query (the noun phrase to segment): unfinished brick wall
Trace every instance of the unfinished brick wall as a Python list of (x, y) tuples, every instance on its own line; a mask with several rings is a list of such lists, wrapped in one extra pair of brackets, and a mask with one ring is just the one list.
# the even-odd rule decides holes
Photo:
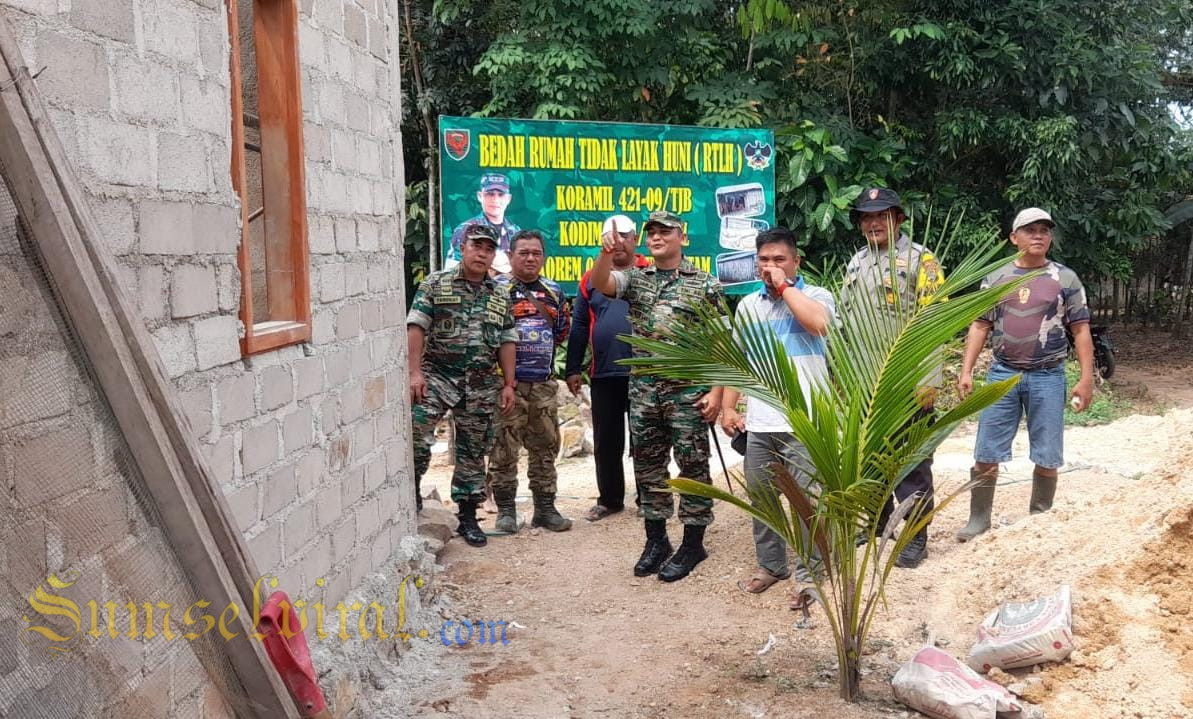
[(239, 349), (238, 199), (232, 188), (227, 22), (222, 0), (3, 0), (0, 9), (14, 31), (44, 93), (53, 122), (87, 190), (128, 295), (139, 309), (184, 400), (188, 418), (261, 570), (276, 575), (287, 592), (332, 605), (386, 560), (403, 537), (415, 533), (409, 463), (401, 236), (401, 170), (396, 45), (389, 0), (302, 0), (300, 34), (313, 323), (312, 341), (243, 359)]

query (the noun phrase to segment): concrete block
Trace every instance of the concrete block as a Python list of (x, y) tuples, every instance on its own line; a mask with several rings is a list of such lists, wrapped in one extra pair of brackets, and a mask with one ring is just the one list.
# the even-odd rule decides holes
[(368, 265), (363, 262), (349, 262), (345, 264), (344, 272), (345, 280), (345, 291), (348, 296), (353, 296), (364, 294), (367, 290)]
[(298, 487), (294, 465), (291, 464), (270, 473), (263, 483), (262, 517), (267, 521), (284, 508), (296, 502), (299, 497)]
[(230, 377), (223, 380), (217, 385), (216, 395), (218, 404), (218, 420), (221, 425), (226, 425), (252, 417), (255, 413), (254, 392), (254, 378), (249, 373)]
[(371, 494), (378, 490), (385, 482), (387, 477), (385, 457), (379, 454), (375, 457), (366, 465), (365, 472), (365, 494)]
[(180, 399), (187, 419), (196, 437), (201, 437), (211, 432), (213, 409), (212, 392), (210, 386), (203, 386), (196, 389), (181, 393)]
[(330, 75), (344, 82), (351, 82), (353, 77), (352, 52), (349, 45), (337, 39), (328, 38), (325, 43), (328, 60), (327, 69)]
[(221, 439), (214, 444), (209, 444), (200, 445), (213, 478), (219, 485), (225, 486), (231, 483), (235, 477), (235, 458), (236, 454), (235, 435), (227, 432)]
[(373, 214), (384, 217), (393, 215), (396, 211), (396, 199), (394, 187), (390, 182), (377, 182), (372, 184), (373, 190)]
[(72, 0), (69, 15), (71, 24), (82, 30), (126, 43), (133, 43), (135, 39), (135, 18), (133, 2), (114, 2), (110, 0)]
[(345, 426), (355, 422), (364, 414), (363, 395), (363, 386), (358, 383), (344, 388), (340, 395), (340, 420)]
[(245, 532), (259, 521), (261, 517), (261, 513), (258, 507), (258, 485), (254, 484), (235, 491), (227, 495), (227, 501), (237, 524), (241, 531)]
[(169, 308), (167, 289), (166, 273), (163, 267), (156, 265), (149, 265), (138, 268), (136, 289), (137, 304), (143, 318), (147, 321), (157, 320), (166, 316)]
[(382, 310), (383, 320), (383, 325), (388, 328), (401, 326), (404, 325), (406, 314), (404, 303), (401, 297), (395, 294), (384, 301)]
[(208, 266), (186, 264), (175, 267), (171, 280), (171, 309), (174, 318), (188, 317), (214, 312), (218, 309), (218, 298), (215, 269)]
[(354, 84), (365, 94), (369, 96), (377, 96), (378, 83), (377, 76), (379, 72), (384, 72), (383, 68), (379, 69), (379, 65), (373, 57), (365, 51), (353, 53), (354, 71)]
[(330, 134), (333, 166), (338, 169), (345, 171), (352, 171), (356, 169), (357, 163), (357, 151), (355, 137), (353, 133), (343, 130), (332, 130)]
[(129, 200), (122, 198), (110, 198), (92, 195), (91, 200), (91, 207), (96, 220), (102, 232), (104, 242), (112, 254), (119, 256), (132, 251), (136, 238), (133, 206)]
[(333, 221), (325, 216), (314, 215), (308, 218), (308, 245), (312, 254), (334, 254), (336, 250), (335, 246), (334, 225)]
[(365, 14), (362, 9), (350, 3), (345, 3), (343, 9), (344, 36), (350, 41), (363, 48), (368, 49), (368, 32)]
[(333, 529), (332, 538), (332, 560), (333, 566), (351, 555), (356, 542), (356, 520), (355, 515), (349, 514), (343, 523)]
[(398, 359), (397, 354), (393, 351), (395, 344), (396, 333), (382, 333), (380, 332), (372, 336), (372, 346), (373, 368), (375, 370), (390, 369)]
[(5, 5), (26, 12), (37, 15), (56, 15), (59, 11), (59, 4), (58, 0), (6, 0)]
[(49, 104), (77, 110), (87, 108), (107, 111), (110, 104), (109, 65), (106, 53), (100, 45), (68, 37), (44, 27), (37, 35), (37, 56), (47, 69), (35, 81)]
[(372, 412), (380, 409), (385, 405), (386, 391), (386, 381), (384, 376), (379, 376), (367, 380), (364, 384), (364, 395), (363, 404), (365, 412)]
[(217, 297), (219, 310), (226, 312), (238, 310), (241, 297), (240, 272), (238, 266), (229, 262), (219, 266), (217, 272)]
[(324, 361), (326, 376), (326, 385), (328, 389), (339, 387), (349, 380), (351, 369), (351, 350), (345, 347), (325, 356)]
[(319, 490), (314, 501), (319, 510), (316, 518), (320, 528), (326, 528), (335, 524), (342, 517), (341, 504), (341, 489), (338, 485), (332, 484)]
[[(372, 252), (377, 252), (380, 248), (380, 225), (376, 222), (370, 220), (360, 219), (357, 224), (358, 247), (361, 251)], [(379, 268), (385, 265), (377, 265)]]
[(318, 393), (323, 390), (323, 359), (319, 357), (309, 357), (294, 362), (292, 368), (294, 373), (296, 389), (295, 398), (299, 400), (304, 399)]
[(156, 347), (170, 377), (175, 378), (196, 369), (196, 350), (190, 327), (185, 324), (172, 324), (160, 328), (152, 332)]
[(196, 14), (191, 11), (191, 5), (177, 0), (142, 0), (141, 16), (145, 26), (144, 34), (146, 49), (159, 54), (182, 61), (187, 64), (195, 64), (199, 62), (199, 37)]
[(350, 349), (351, 359), (351, 375), (355, 378), (362, 378), (371, 373), (372, 369), (372, 361), (370, 355), (370, 344), (366, 341), (352, 345)]
[(320, 441), (334, 434), (338, 427), (337, 418), (338, 393), (328, 393), (320, 404), (318, 416), (318, 425), (317, 429)]
[(342, 126), (345, 122), (344, 92), (345, 88), (341, 80), (329, 78), (323, 82), (320, 90), (321, 116), (325, 122), (333, 126)]
[(208, 152), (204, 141), (199, 137), (164, 133), (158, 136), (158, 184), (161, 189), (185, 192), (207, 192), (211, 190), (211, 173), (208, 163)]
[(311, 344), (318, 346), (330, 344), (335, 341), (335, 311), (326, 306), (317, 304), (312, 310), (312, 335)]
[(260, 572), (273, 573), (280, 565), (282, 560), (282, 547), (281, 526), (278, 522), (266, 527), (248, 541), (249, 548)]
[(349, 196), (351, 204), (351, 211), (356, 214), (363, 215), (376, 214), (374, 210), (376, 202), (374, 194), (374, 183), (367, 178), (355, 176), (349, 179)]
[[(201, 131), (222, 137), (230, 133), (230, 121), (229, 117), (230, 99), (229, 88), (211, 80), (205, 80), (190, 74), (178, 75), (181, 91), (181, 107), (185, 109), (185, 124)], [(230, 154), (220, 154), (221, 157), (229, 158)], [(226, 75), (227, 61), (224, 59), (224, 67)]]
[(198, 369), (207, 369), (239, 360), (241, 356), (239, 341), (239, 322), (236, 318), (228, 316), (217, 316), (195, 322), (194, 327), (195, 346)]
[[(326, 463), (326, 456), (323, 450), (318, 447), (311, 451), (304, 454), (297, 463), (295, 472), (298, 484), (298, 491), (301, 496), (305, 496), (323, 483)], [(338, 485), (331, 483), (330, 485), (338, 490)]]
[[(226, 31), (226, 16), (222, 11), (211, 15), (211, 24), (207, 26), (201, 22), (199, 26), (199, 49), (202, 74), (226, 88), (230, 85), (230, 80), (228, 71), (230, 51)], [(220, 106), (225, 109), (229, 107), (228, 102)]]
[(342, 470), (347, 466), (349, 457), (351, 452), (351, 438), (349, 434), (345, 433), (341, 433), (328, 443), (328, 463), (327, 465), (329, 472), (333, 474)]
[(262, 424), (244, 429), (242, 433), (241, 461), (244, 475), (249, 475), (256, 472), (277, 460), (279, 455), (278, 434), (278, 426), (275, 420), (269, 420)]
[(388, 57), (387, 36), (387, 32), (384, 21), (377, 17), (370, 17), (368, 29), (369, 39), (369, 50), (372, 55), (380, 59), (384, 60)]
[(337, 250), (341, 253), (346, 253), (353, 252), (357, 249), (356, 230), (355, 221), (349, 217), (337, 217), (335, 220), (335, 228), (336, 244)]
[(341, 306), (336, 316), (335, 327), (337, 339), (342, 340), (352, 339), (358, 337), (361, 331), (360, 314), (360, 308), (359, 304), (347, 304)]
[(139, 204), (141, 252), (147, 254), (166, 254), (189, 255), (197, 253), (233, 254), (239, 244), (238, 211), (230, 206), (207, 204), (194, 205), (187, 202), (148, 199)]
[(193, 206), (194, 247), (197, 252), (229, 255), (236, 253), (241, 241), (239, 226), (239, 210), (231, 205), (222, 205), (201, 203)]
[(358, 549), (368, 545), (372, 537), (377, 533), (381, 526), (381, 520), (375, 503), (370, 501), (364, 503), (357, 509), (356, 516), (357, 534), (355, 543)]
[(162, 63), (121, 54), (117, 56), (113, 69), (116, 96), (114, 104), (116, 110), (132, 117), (163, 123), (176, 123), (184, 110), (180, 103), (178, 71)]
[(397, 409), (391, 408), (379, 414), (375, 420), (375, 440), (380, 447), (397, 435)]
[(106, 490), (88, 492), (69, 505), (54, 508), (50, 516), (51, 525), (56, 525), (64, 552), (60, 567), (71, 566), (121, 541), (130, 530), (126, 492), (121, 484)]
[(368, 134), (371, 130), (370, 109), (368, 101), (363, 95), (355, 91), (345, 91), (346, 119), (349, 129)]
[(11, 453), (14, 484), (13, 496), (20, 507), (27, 508), (69, 493), (89, 484), (95, 471), (95, 464), (86, 429), (77, 425), (50, 432), (5, 450)]
[(298, 556), (299, 550), (316, 535), (317, 529), (315, 518), (315, 508), (313, 503), (309, 502), (299, 506), (290, 512), (286, 518), (284, 526), (285, 556), (291, 558)]
[(365, 302), (361, 304), (361, 321), (362, 329), (366, 332), (375, 332), (381, 330), (383, 325), (382, 320), (381, 301), (374, 299)]
[(80, 119), (80, 146), (82, 164), (102, 181), (117, 185), (151, 186), (155, 184), (156, 149), (154, 131), (148, 128), (113, 122), (94, 117)]
[[(318, 540), (314, 546), (302, 560), (306, 575), (309, 579), (306, 588), (310, 592), (316, 588), (315, 582), (317, 578), (325, 577), (331, 566), (331, 536), (323, 535)], [(316, 521), (320, 520), (325, 510), (321, 506), (316, 516)]]
[[(326, 55), (324, 47), (324, 33), (309, 22), (299, 20), (299, 51), (300, 61), (302, 65), (321, 70), (326, 66)], [(307, 97), (304, 92), (304, 102)]]
[(371, 420), (364, 420), (356, 424), (353, 429), (353, 448), (356, 460), (362, 458), (372, 451), (375, 445), (374, 443), (373, 424)]
[(318, 27), (326, 33), (341, 34), (343, 29), (343, 0), (315, 0), (313, 15)]
[(265, 369), (259, 374), (258, 381), (260, 388), (260, 409), (264, 411), (271, 410), (291, 402), (293, 398), (293, 380), (289, 366), (273, 366)]
[[(375, 294), (389, 294), (394, 283), (389, 274), (386, 262), (385, 263), (370, 264), (368, 272), (368, 284), (369, 292)], [(384, 303), (386, 297), (378, 297), (378, 303)]]
[(312, 444), (313, 440), (313, 415), (310, 407), (305, 407), (288, 414), (283, 420), (283, 443), (285, 456), (290, 456), (295, 452)]
[[(348, 179), (342, 172), (330, 171), (321, 174), (322, 189), (321, 198), (323, 207), (331, 212), (346, 213), (350, 212), (350, 204), (348, 194)], [(337, 235), (337, 249), (341, 252), (345, 251), (340, 246), (340, 239)]]
[(344, 273), (345, 263), (337, 262), (318, 266), (319, 298), (321, 302), (330, 302), (344, 298), (345, 293), (345, 280)]

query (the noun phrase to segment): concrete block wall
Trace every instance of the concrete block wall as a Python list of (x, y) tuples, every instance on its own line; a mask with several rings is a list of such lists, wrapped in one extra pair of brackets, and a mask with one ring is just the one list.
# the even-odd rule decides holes
[(229, 49), (224, 3), (219, 0), (0, 0), (0, 13), (10, 23), (49, 107), (50, 116), (86, 188), (127, 295), (138, 308), (182, 397), (188, 419), (261, 571), (274, 575), (289, 593), (332, 606), (387, 560), (402, 538), (415, 533), (410, 469), (402, 274), (401, 157), (394, 20), (387, 0), (300, 0), (300, 35), (313, 332), (312, 341), (245, 358), (239, 351), (239, 201), (231, 186)]

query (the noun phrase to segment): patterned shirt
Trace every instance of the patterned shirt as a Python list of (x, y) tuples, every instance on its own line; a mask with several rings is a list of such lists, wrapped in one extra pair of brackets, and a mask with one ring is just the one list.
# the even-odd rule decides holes
[(1020, 268), (1011, 263), (987, 276), (982, 283), (983, 288), (999, 285), (1038, 270), (1043, 272), (999, 302), (993, 309), (978, 320), (992, 327), (991, 342), (995, 358), (1009, 367), (1026, 371), (1054, 367), (1066, 360), (1068, 349), (1065, 327), (1090, 321), (1084, 288), (1076, 274), (1064, 265), (1050, 261), (1041, 268)]
[[(524, 283), (511, 275), (502, 275), (497, 278), (497, 284), (508, 291), (517, 335), (516, 380), (528, 382), (542, 382), (552, 378), (554, 374), (554, 349), (564, 342), (569, 332), (570, 317), (566, 296), (556, 282), (542, 276), (530, 283)], [(528, 297), (534, 297), (546, 311), (548, 316), (544, 316)]]
[[(844, 282), (840, 291), (842, 313), (848, 318), (856, 303), (869, 302), (876, 307), (890, 310), (892, 318), (897, 308), (908, 310), (916, 306), (928, 304), (945, 281), (944, 272), (934, 254), (924, 246), (913, 242), (905, 234), (900, 236), (894, 247), (875, 248), (867, 244), (855, 253), (846, 267)], [(928, 386), (940, 386), (943, 382), (943, 355), (924, 382)]]
[(406, 325), (417, 325), (427, 333), (422, 361), (422, 371), (432, 372), (448, 380), (466, 379), (479, 373), (495, 374), (498, 348), (501, 344), (518, 341), (507, 293), (490, 277), (476, 283), (467, 281), (458, 267), (430, 274), (420, 285), (411, 303)]
[[(611, 272), (616, 286), (615, 296), (626, 300), (630, 307), (629, 316), (634, 335), (656, 339), (666, 339), (673, 326), (673, 320), (680, 317), (695, 318), (701, 307), (711, 305), (721, 312), (725, 311), (725, 293), (720, 283), (685, 258), (676, 270), (661, 270), (652, 264), (647, 267)], [(634, 347), (634, 356), (648, 356), (646, 351)]]
[[(824, 337), (811, 334), (799, 323), (782, 297), (772, 299), (765, 288), (743, 298), (737, 307), (736, 316), (738, 322), (767, 323), (780, 340), (787, 356), (797, 371), (801, 386), (804, 390), (807, 410), (811, 415), (811, 395), (807, 390), (813, 383), (827, 388), (828, 372), (825, 356), (826, 342)], [(791, 427), (784, 413), (755, 398), (748, 398), (747, 403), (746, 430), (752, 432), (792, 432)], [(822, 287), (807, 285), (800, 277), (794, 285), (810, 299), (821, 304), (827, 311), (829, 324), (835, 321), (835, 303), (832, 293)]]

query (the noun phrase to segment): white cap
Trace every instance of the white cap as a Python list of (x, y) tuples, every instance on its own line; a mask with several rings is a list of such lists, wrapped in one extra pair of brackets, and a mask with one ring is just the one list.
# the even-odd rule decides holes
[(1041, 208), (1032, 207), (1023, 210), (1018, 213), (1013, 222), (1012, 233), (1027, 225), (1040, 221), (1047, 222), (1049, 226), (1055, 227), (1055, 223), (1049, 213)]
[(614, 215), (605, 220), (602, 229), (602, 234), (608, 233), (615, 228), (617, 233), (636, 232), (636, 226), (633, 220), (627, 216), (623, 215)]

